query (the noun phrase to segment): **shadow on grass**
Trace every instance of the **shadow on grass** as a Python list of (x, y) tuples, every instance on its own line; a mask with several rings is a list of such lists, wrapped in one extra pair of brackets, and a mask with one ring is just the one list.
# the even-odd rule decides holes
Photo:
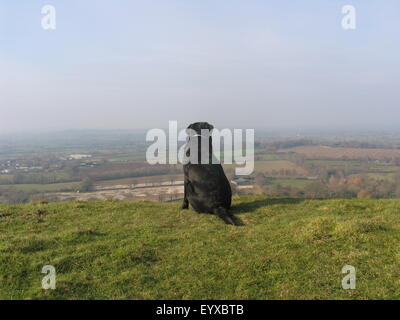
[(247, 213), (251, 213), (261, 207), (264, 207), (269, 205), (290, 204), (296, 204), (304, 201), (307, 199), (299, 198), (265, 198), (267, 199), (262, 199), (249, 202), (243, 202), (239, 204), (235, 205), (232, 206), (231, 211), (232, 214)]
[(243, 202), (239, 204), (232, 206), (230, 211), (232, 215), (234, 221), (237, 226), (243, 226), (245, 225), (243, 221), (234, 214), (247, 213), (251, 213), (257, 210), (258, 208), (263, 207), (270, 205), (283, 204), (297, 204), (307, 199), (300, 198), (265, 198), (267, 199), (262, 199), (249, 202)]

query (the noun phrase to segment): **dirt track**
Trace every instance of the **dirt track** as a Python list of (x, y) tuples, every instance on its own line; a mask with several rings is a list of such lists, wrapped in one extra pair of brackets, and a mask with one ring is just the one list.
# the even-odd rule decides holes
[(118, 185), (107, 187), (96, 187), (94, 191), (82, 193), (72, 192), (60, 192), (48, 194), (47, 196), (56, 197), (58, 201), (81, 200), (85, 201), (92, 200), (103, 200), (107, 199), (122, 200), (142, 200), (146, 199), (160, 201), (165, 201), (182, 198), (183, 194), (183, 181), (177, 181), (173, 185), (151, 186), (148, 184), (138, 185), (132, 188), (127, 185)]

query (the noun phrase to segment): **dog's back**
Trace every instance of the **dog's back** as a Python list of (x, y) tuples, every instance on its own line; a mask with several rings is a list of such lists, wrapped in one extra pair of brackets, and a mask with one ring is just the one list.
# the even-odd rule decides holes
[(231, 200), (232, 194), (230, 184), (220, 164), (188, 164), (184, 166), (185, 179), (187, 179), (187, 189), (188, 187), (187, 197), (194, 210), (198, 212), (215, 213), (215, 208), (222, 208), (229, 210), (231, 206)]

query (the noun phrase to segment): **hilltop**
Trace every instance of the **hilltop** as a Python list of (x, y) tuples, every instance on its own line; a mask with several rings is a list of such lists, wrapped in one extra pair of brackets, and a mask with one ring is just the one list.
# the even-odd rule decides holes
[[(108, 200), (91, 202), (76, 201), (61, 203), (38, 202), (20, 205), (0, 205), (0, 299), (226, 299), (398, 299), (400, 295), (400, 248), (400, 200), (345, 199), (313, 200), (290, 198), (235, 197), (233, 212), (245, 225), (238, 227), (226, 225), (215, 216), (180, 210), (178, 203), (122, 202)], [(345, 290), (341, 288), (342, 268), (345, 264), (355, 266), (357, 273), (356, 290)], [(56, 267), (57, 281), (55, 290), (43, 290), (40, 285), (44, 275), (40, 272), (45, 264)]]

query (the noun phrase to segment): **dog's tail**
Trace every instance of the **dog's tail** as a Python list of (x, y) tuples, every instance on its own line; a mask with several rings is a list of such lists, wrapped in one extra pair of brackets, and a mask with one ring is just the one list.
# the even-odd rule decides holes
[(222, 207), (218, 207), (213, 209), (213, 213), (217, 215), (219, 217), (227, 224), (229, 224), (237, 226), (237, 224), (234, 220), (233, 217), (226, 208)]

